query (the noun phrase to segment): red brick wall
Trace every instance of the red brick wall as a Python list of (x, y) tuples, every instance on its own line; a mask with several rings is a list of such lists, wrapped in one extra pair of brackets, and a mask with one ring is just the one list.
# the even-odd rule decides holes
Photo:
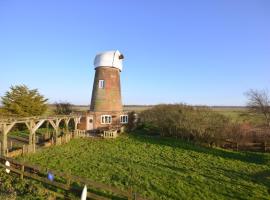
[[(86, 115), (92, 115), (93, 117), (93, 128), (94, 130), (99, 129), (119, 129), (120, 127), (126, 125), (120, 123), (120, 115), (124, 115), (128, 113), (125, 112), (90, 112)], [(104, 115), (111, 115), (112, 117), (112, 123), (110, 124), (101, 124), (101, 116)], [(86, 129), (86, 117), (82, 117), (81, 119), (81, 123), (79, 125), (79, 129), (83, 129), (82, 130)]]
[[(116, 111), (120, 112), (123, 110), (122, 105), (121, 94), (120, 77), (120, 73), (119, 69), (110, 67), (98, 67), (96, 69), (92, 95), (90, 110), (99, 112), (102, 111)], [(99, 88), (99, 80), (104, 80), (105, 82), (104, 88)]]

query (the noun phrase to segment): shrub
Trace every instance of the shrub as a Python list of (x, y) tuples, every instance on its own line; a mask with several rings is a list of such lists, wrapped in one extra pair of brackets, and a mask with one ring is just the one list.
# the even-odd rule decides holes
[(128, 115), (128, 124), (126, 126), (128, 132), (133, 131), (135, 128), (136, 130), (137, 124), (137, 114), (133, 111), (131, 112), (129, 112)]
[(181, 138), (187, 140), (191, 140), (196, 142), (205, 143), (209, 145), (218, 145), (220, 141), (224, 139), (225, 135), (225, 129), (229, 122), (228, 118), (222, 115), (217, 113), (206, 107), (194, 107), (183, 104), (161, 104), (163, 105), (158, 105), (148, 110), (143, 111), (140, 115), (141, 126), (148, 127), (153, 127), (150, 129), (154, 130), (156, 129), (160, 135), (165, 136)]
[(72, 113), (73, 111), (72, 105), (73, 107), (73, 105), (67, 102), (61, 102), (59, 103), (55, 103), (56, 109), (55, 107), (54, 113), (58, 115), (68, 115)]

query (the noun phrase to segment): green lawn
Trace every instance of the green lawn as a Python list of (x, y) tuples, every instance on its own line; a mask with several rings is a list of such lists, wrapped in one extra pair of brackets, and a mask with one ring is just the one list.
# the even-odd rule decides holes
[(244, 199), (270, 199), (269, 193), (270, 183), (270, 154), (254, 153), (242, 153), (229, 151), (218, 149), (210, 149), (193, 145), (179, 140), (159, 138), (136, 134), (125, 135), (113, 140), (76, 139), (65, 145), (49, 148), (35, 154), (19, 159), (60, 171), (67, 171), (71, 170), (72, 174), (90, 178), (100, 182), (111, 184), (120, 188), (126, 189), (130, 186), (144, 196), (153, 199)]

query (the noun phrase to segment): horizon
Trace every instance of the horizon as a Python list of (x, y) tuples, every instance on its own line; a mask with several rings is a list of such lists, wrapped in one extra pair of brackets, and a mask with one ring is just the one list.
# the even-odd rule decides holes
[(244, 93), (250, 89), (270, 89), (270, 11), (270, 1), (265, 0), (251, 1), (219, 1), (207, 0), (202, 2), (197, 0), (182, 2), (171, 0), (165, 2), (147, 1), (127, 1), (119, 0), (105, 3), (98, 1), (54, 1), (38, 2), (31, 0), (21, 1), (0, 1), (0, 25), (3, 31), (0, 32), (0, 68), (1, 72), (0, 87), (0, 96), (4, 95), (11, 85), (25, 84), (31, 89), (36, 89), (49, 100), (50, 104), (57, 102), (68, 102), (75, 105), (90, 105), (94, 74), (93, 60), (96, 54), (107, 50), (118, 49), (125, 57), (121, 74), (121, 82), (123, 105), (150, 105), (180, 103), (197, 106), (203, 105), (207, 106), (244, 107), (247, 101)]

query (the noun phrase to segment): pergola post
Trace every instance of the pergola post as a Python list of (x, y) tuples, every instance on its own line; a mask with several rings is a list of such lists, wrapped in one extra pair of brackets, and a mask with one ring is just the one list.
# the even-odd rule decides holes
[(37, 123), (33, 120), (29, 120), (31, 121), (25, 122), (25, 123), (28, 128), (30, 134), (29, 135), (29, 148), (31, 152), (35, 152), (36, 150), (36, 132), (39, 127), (43, 124), (45, 120), (39, 120)]
[(7, 146), (7, 136), (4, 131), (4, 129), (5, 125), (3, 124), (1, 124), (1, 156), (6, 156), (6, 154), (7, 150), (6, 152)]
[(75, 117), (74, 120), (75, 125), (74, 130), (75, 135), (79, 134), (78, 133), (78, 125), (80, 122), (80, 117)]
[(50, 123), (53, 127), (55, 131), (54, 138), (55, 143), (59, 134), (59, 127), (61, 120), (62, 119), (56, 118), (54, 123), (54, 120), (49, 120)]
[(70, 118), (65, 118), (64, 120), (65, 124), (66, 134), (70, 133), (69, 132), (69, 124)]
[(32, 130), (34, 125), (32, 124), (34, 123), (32, 119), (30, 122), (27, 122), (25, 123), (28, 128), (29, 132), (29, 140), (28, 151), (32, 151), (33, 150), (33, 146), (32, 148), (33, 144), (33, 134), (34, 134)]
[(10, 124), (5, 123), (1, 124), (1, 131), (0, 129), (1, 133), (1, 156), (7, 156), (8, 147), (7, 140), (7, 135), (15, 124), (17, 123), (15, 122), (14, 122)]

